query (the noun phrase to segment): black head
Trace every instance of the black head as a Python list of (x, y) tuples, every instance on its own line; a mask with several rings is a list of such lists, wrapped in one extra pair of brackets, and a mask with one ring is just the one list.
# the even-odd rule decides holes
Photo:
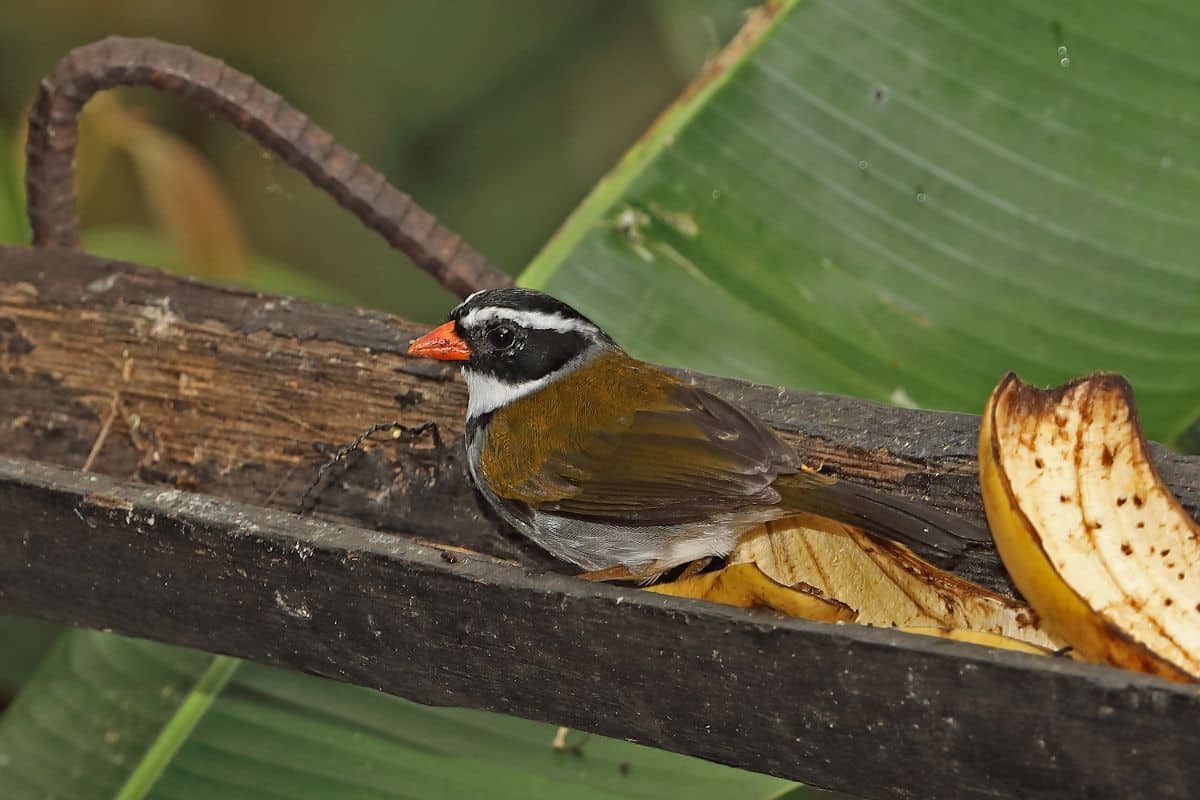
[(413, 343), (410, 353), (437, 358), (462, 361), (471, 397), (469, 414), (485, 413), (540, 388), (561, 374), (565, 374), (595, 352), (616, 347), (607, 334), (574, 308), (544, 293), (525, 289), (509, 288), (476, 292), (451, 312), (448, 323)]

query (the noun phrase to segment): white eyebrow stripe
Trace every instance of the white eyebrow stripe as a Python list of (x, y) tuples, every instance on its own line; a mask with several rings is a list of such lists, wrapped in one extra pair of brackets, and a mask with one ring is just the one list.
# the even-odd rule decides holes
[(563, 333), (573, 332), (585, 334), (594, 337), (598, 330), (595, 326), (582, 320), (567, 318), (557, 313), (524, 310), (496, 307), (474, 309), (462, 318), (461, 324), (466, 327), (474, 327), (496, 319), (506, 319), (517, 323), (527, 328), (542, 330), (550, 330)]
[(471, 303), (476, 297), (488, 291), (487, 289), (481, 289), (473, 292), (463, 300), (453, 309), (452, 313), (455, 312)]

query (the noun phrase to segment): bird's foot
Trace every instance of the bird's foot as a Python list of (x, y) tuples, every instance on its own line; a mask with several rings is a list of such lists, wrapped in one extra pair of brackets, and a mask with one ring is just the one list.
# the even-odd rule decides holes
[(694, 577), (700, 574), (711, 564), (714, 559), (711, 555), (688, 563), (681, 571), (676, 580), (682, 580)]
[(444, 445), (436, 422), (430, 421), (418, 426), (408, 426), (398, 421), (374, 423), (363, 431), (349, 444), (339, 448), (335, 452), (319, 469), (313, 481), (301, 498), (297, 506), (296, 513), (302, 515), (312, 511), (316, 505), (319, 494), (329, 480), (334, 469), (343, 464), (351, 455), (361, 452), (365, 441), (378, 432), (386, 430), (398, 435), (405, 435), (413, 439), (428, 433), (432, 440), (434, 448), (439, 451), (443, 450)]
[(634, 580), (638, 577), (633, 573), (624, 565), (619, 565), (612, 567), (580, 573), (577, 577), (590, 581), (597, 582), (601, 582), (617, 580)]
[[(657, 561), (646, 566), (632, 570), (624, 564), (603, 569), (580, 573), (577, 577), (587, 580), (597, 582), (615, 581), (632, 582), (645, 586), (653, 583), (658, 580), (672, 565), (664, 566)], [(696, 573), (703, 569), (711, 559), (703, 559), (688, 566), (691, 570), (695, 564)]]

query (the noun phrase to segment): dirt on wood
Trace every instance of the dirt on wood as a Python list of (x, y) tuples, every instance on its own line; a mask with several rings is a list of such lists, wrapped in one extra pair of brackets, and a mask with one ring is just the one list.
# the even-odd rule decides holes
[[(223, 289), (67, 250), (0, 248), (0, 452), (150, 484), (204, 493), (268, 508), (293, 510), (329, 456), (373, 423), (396, 421), (411, 427), (435, 422), (446, 447), (435, 448), (430, 438), (376, 436), (363, 455), (349, 458), (321, 492), (315, 513), (380, 530), (408, 533), (533, 565), (571, 571), (489, 517), (465, 477), (461, 448), (466, 388), (454, 367), (405, 356), (408, 343), (425, 328), (379, 312), (333, 308), (308, 302)], [(975, 454), (978, 419), (970, 415), (915, 411), (830, 395), (790, 391), (690, 373), (685, 377), (758, 414), (796, 446), (806, 464), (982, 522)], [(1200, 499), (1200, 471), (1194, 461), (1158, 448), (1154, 460), (1174, 491), (1193, 515)], [(993, 550), (974, 553), (956, 572), (1002, 593), (1013, 592)]]

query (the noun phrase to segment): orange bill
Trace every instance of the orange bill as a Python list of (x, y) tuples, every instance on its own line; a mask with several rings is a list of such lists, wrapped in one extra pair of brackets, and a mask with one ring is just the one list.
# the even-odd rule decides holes
[(446, 361), (462, 361), (469, 360), (471, 356), (470, 350), (465, 341), (456, 334), (454, 321), (450, 321), (425, 334), (411, 342), (407, 354)]

